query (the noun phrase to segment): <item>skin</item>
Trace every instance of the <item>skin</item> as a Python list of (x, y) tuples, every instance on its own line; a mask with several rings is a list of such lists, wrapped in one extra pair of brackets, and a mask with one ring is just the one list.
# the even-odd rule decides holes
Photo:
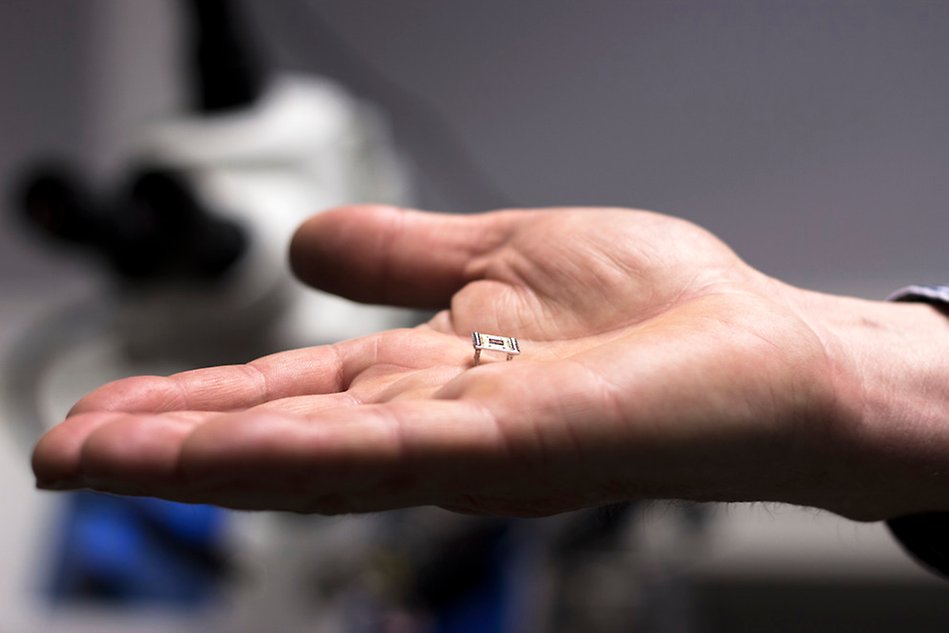
[[(824, 508), (855, 519), (875, 520), (916, 512), (949, 509), (949, 388), (945, 379), (949, 332), (946, 317), (928, 305), (880, 303), (813, 293), (783, 284), (749, 267), (718, 239), (691, 223), (659, 214), (621, 209), (513, 210), (462, 217), (375, 206), (352, 206), (321, 213), (300, 227), (290, 249), (293, 269), (303, 282), (359, 301), (440, 309), (432, 321), (413, 329), (393, 330), (333, 345), (282, 352), (242, 365), (195, 370), (167, 377), (133, 377), (105, 385), (79, 401), (66, 419), (39, 441), (32, 462), (40, 489), (85, 488), (250, 509), (275, 509), (333, 514), (425, 505), (478, 514), (545, 515), (582, 507), (641, 498), (781, 501)], [(523, 353), (511, 362), (488, 351), (472, 366), (471, 330), (518, 337)]]

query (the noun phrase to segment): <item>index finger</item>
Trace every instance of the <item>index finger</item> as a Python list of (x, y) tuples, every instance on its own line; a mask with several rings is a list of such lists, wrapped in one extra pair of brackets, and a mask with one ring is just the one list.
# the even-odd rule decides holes
[[(278, 399), (299, 396), (344, 392), (356, 376), (379, 363), (428, 364), (457, 354), (458, 347), (448, 344), (448, 336), (423, 329), (388, 331), (335, 344), (294, 350), (269, 355), (245, 364), (212, 367), (187, 371), (168, 376), (137, 376), (108, 383), (79, 400), (70, 412), (70, 416), (91, 411), (118, 411), (132, 413), (159, 413), (169, 411), (231, 411), (244, 409)], [(413, 354), (401, 354), (406, 349), (411, 349)]]

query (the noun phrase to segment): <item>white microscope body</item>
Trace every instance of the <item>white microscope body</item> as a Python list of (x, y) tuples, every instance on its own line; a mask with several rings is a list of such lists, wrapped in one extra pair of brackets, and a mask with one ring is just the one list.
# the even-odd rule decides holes
[(138, 294), (123, 306), (122, 333), (133, 348), (146, 354), (156, 346), (167, 353), (169, 345), (226, 337), (220, 343), (240, 347), (242, 341), (252, 353), (262, 349), (251, 337), (277, 348), (341, 340), (410, 322), (405, 311), (361, 305), (305, 287), (293, 280), (287, 264), (287, 246), (296, 227), (310, 215), (335, 206), (355, 202), (405, 203), (408, 193), (407, 181), (380, 114), (330, 81), (309, 76), (278, 75), (255, 105), (237, 112), (181, 118), (155, 124), (131, 150), (135, 158), (183, 172), (206, 202), (243, 227), (250, 237), (248, 247), (230, 273), (215, 289), (160, 285)]

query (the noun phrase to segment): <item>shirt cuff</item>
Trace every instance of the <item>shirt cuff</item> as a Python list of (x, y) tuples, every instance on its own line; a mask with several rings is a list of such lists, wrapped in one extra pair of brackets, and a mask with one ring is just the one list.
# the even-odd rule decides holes
[[(937, 512), (908, 515), (885, 521), (891, 533), (905, 551), (924, 567), (942, 578), (949, 579), (949, 512)], [(911, 301), (932, 303), (949, 306), (949, 285), (911, 285), (896, 291), (886, 299), (890, 301)]]

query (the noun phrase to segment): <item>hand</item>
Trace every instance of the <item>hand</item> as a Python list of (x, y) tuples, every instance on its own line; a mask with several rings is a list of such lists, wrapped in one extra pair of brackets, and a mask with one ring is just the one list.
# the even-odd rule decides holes
[[(40, 488), (81, 488), (237, 507), (331, 513), (368, 511), (427, 504), (475, 514), (541, 515), (627, 499), (670, 497), (703, 500), (776, 500), (823, 507), (856, 518), (881, 518), (932, 504), (932, 498), (901, 494), (914, 481), (873, 424), (864, 399), (870, 356), (857, 354), (860, 327), (882, 313), (921, 316), (928, 307), (861, 303), (856, 318), (847, 316), (855, 301), (802, 292), (755, 271), (712, 235), (687, 222), (648, 212), (594, 209), (507, 211), (471, 216), (452, 216), (356, 205), (316, 215), (298, 231), (290, 251), (293, 268), (305, 282), (359, 301), (442, 309), (428, 324), (324, 346), (275, 354), (244, 365), (202, 369), (165, 377), (135, 377), (108, 384), (82, 399), (64, 422), (39, 441), (33, 463)], [(470, 338), (472, 330), (519, 337), (523, 353), (510, 363), (486, 353), (474, 368)], [(886, 496), (867, 489), (867, 477), (891, 488)]]

